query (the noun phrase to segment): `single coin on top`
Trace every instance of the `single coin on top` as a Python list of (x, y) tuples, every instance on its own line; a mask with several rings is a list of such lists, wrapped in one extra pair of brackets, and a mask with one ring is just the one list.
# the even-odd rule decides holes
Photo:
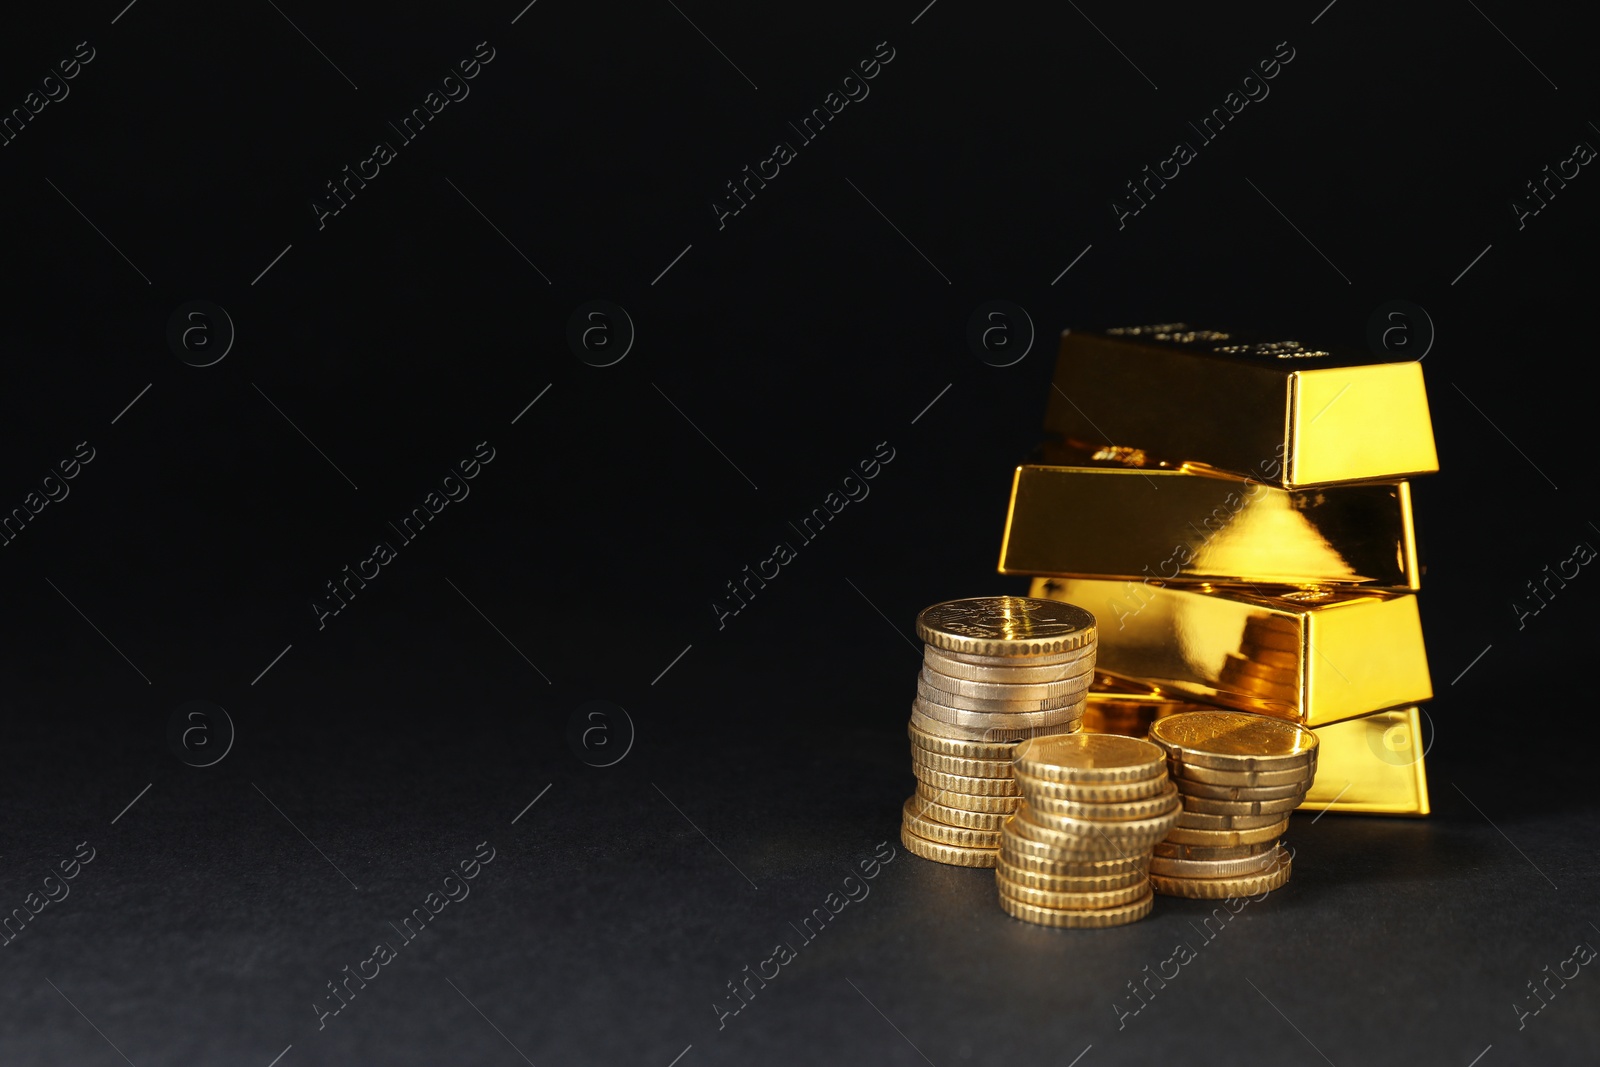
[(1163, 775), (1166, 770), (1166, 754), (1158, 747), (1143, 740), (1119, 735), (1078, 733), (1064, 736), (1031, 739), (1018, 746), (1014, 756), (1017, 773), (1044, 780), (1075, 783), (1109, 783), (1142, 780)]
[(1294, 723), (1260, 715), (1227, 711), (1182, 712), (1152, 722), (1148, 736), (1150, 741), (1163, 748), (1174, 763), (1221, 769), (1285, 770), (1312, 764), (1318, 741), (1313, 732)]
[(1072, 652), (1096, 641), (1095, 616), (1079, 607), (1056, 601), (1008, 595), (964, 599), (937, 604), (923, 610), (916, 619), (917, 635), (927, 644), (946, 651), (985, 656), (1015, 656), (1046, 655)]

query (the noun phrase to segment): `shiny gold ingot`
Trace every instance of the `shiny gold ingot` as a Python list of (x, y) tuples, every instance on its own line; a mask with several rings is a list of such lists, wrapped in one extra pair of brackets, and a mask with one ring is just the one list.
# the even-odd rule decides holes
[(1430, 807), (1421, 728), (1422, 711), (1412, 706), (1318, 728), (1319, 760), (1316, 778), (1299, 810), (1415, 816), (1429, 815)]
[(1070, 446), (1091, 451), (1107, 449), (1130, 458), (1200, 466), (1292, 489), (1346, 482), (1395, 480), (1439, 469), (1421, 363), (1378, 363), (1289, 341), (1265, 342), (1217, 331), (1195, 330), (1180, 323), (1093, 333), (1069, 331), (1063, 335), (1045, 426)]
[[(1243, 582), (1297, 585), (1342, 584), (1414, 590), (1419, 582), (1409, 483), (1368, 484), (1292, 492), (1259, 482), (1171, 469), (1136, 470), (1115, 466), (1025, 466), (1016, 469), (999, 562), (1000, 573), (1176, 582)], [(1115, 632), (1102, 630), (1102, 638), (1115, 639)]]
[[(1085, 605), (1101, 619), (1096, 668), (1108, 675), (1158, 686), (1163, 692), (1294, 721), (1314, 727), (1429, 700), (1432, 690), (1415, 595), (1350, 589), (1284, 590), (1169, 586), (1108, 580), (1040, 578), (1033, 582), (1033, 593)], [(1229, 654), (1244, 654), (1244, 645), (1268, 641), (1296, 654), (1299, 665), (1288, 672), (1293, 684), (1266, 692), (1225, 672)]]

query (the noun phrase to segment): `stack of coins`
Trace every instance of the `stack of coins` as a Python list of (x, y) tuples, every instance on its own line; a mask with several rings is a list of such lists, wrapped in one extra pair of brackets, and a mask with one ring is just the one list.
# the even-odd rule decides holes
[(1096, 631), (1093, 615), (1069, 604), (1011, 596), (962, 599), (932, 606), (919, 615), (916, 628), (926, 647), (909, 726), (913, 772), (919, 784), (903, 808), (902, 841), (913, 854), (954, 865), (993, 868), (998, 861), (1002, 820), (1020, 805), (1021, 794), (1010, 763), (1017, 744), (1027, 738), (1077, 730), (1095, 665)]
[(1182, 811), (1151, 862), (1150, 880), (1155, 892), (1167, 895), (1209, 899), (1250, 896), (1281, 887), (1290, 878), (1291, 858), (1279, 839), (1315, 778), (1318, 740), (1312, 731), (1288, 722), (1246, 713), (1223, 711), (1185, 712), (1155, 720), (1147, 737), (1166, 752), (1169, 773), (1182, 799)]
[(1164, 750), (1146, 741), (1122, 736), (1079, 733), (1032, 739), (1019, 745), (1014, 757), (1015, 774), (1026, 801), (1004, 822), (996, 877), (1001, 907), (1014, 918), (1053, 927), (1108, 927), (1136, 921), (1149, 913), (1154, 899), (1148, 877), (1154, 847), (1169, 832), (1182, 809), (1177, 790), (1168, 779)]

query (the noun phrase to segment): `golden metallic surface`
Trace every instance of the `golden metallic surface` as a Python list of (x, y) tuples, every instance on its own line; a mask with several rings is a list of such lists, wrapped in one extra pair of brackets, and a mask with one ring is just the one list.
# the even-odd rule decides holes
[(1166, 757), (1162, 750), (1146, 741), (1114, 735), (1077, 734), (1031, 739), (1020, 744), (1014, 754), (1015, 769), (1019, 774), (1048, 781), (1085, 785), (1145, 780), (1166, 774)]
[(1042, 907), (1083, 910), (1096, 910), (1127, 904), (1142, 898), (1150, 891), (1143, 878), (1129, 886), (1112, 889), (1087, 891), (1054, 890), (1037, 888), (1013, 881), (1006, 876), (1003, 861), (1001, 867), (997, 868), (996, 879), (997, 887), (1001, 895)]
[[(1074, 699), (1087, 691), (1094, 676), (1092, 668), (1074, 675), (1047, 682), (982, 681), (946, 675), (925, 664), (918, 680), (938, 691), (985, 701), (1020, 702), (1039, 702), (1044, 706), (1056, 706)], [(949, 703), (935, 694), (934, 699)], [(1016, 710), (1029, 710), (1019, 706)]]
[(1186, 812), (1238, 816), (1252, 816), (1276, 814), (1285, 815), (1298, 807), (1302, 798), (1298, 793), (1288, 797), (1270, 800), (1219, 800), (1185, 794), (1182, 799), (1183, 808)]
[(1010, 671), (1039, 667), (1069, 668), (1075, 665), (1091, 664), (1095, 649), (1095, 642), (1091, 641), (1081, 647), (1058, 653), (1018, 655), (981, 655), (936, 647), (928, 644), (923, 645), (925, 661), (947, 660), (970, 666)]
[(1004, 666), (990, 665), (968, 662), (972, 658), (960, 659), (929, 646), (924, 646), (924, 667), (945, 676), (977, 682), (1035, 684), (1056, 682), (1072, 679), (1093, 669), (1095, 650), (1093, 646), (1072, 654), (1064, 662), (1039, 662), (1052, 657), (1007, 658)]
[(999, 848), (1001, 840), (1000, 830), (983, 830), (942, 823), (924, 814), (917, 797), (912, 795), (903, 805), (903, 828), (920, 838), (949, 845), (973, 848)]
[(1242, 801), (1293, 798), (1297, 801), (1303, 798), (1310, 784), (1309, 776), (1296, 784), (1252, 787), (1213, 784), (1176, 778), (1176, 789), (1187, 797)]
[(935, 787), (919, 780), (916, 795), (933, 803), (980, 813), (1005, 815), (1016, 811), (1022, 802), (1021, 795), (1005, 796), (983, 796), (963, 793), (947, 788)]
[(1420, 708), (1410, 707), (1318, 728), (1316, 732), (1320, 741), (1317, 777), (1299, 810), (1320, 812), (1425, 816), (1430, 812)]
[(1150, 867), (1150, 874), (1171, 878), (1225, 878), (1264, 873), (1287, 861), (1287, 854), (1281, 852), (1281, 845), (1257, 854), (1228, 859), (1201, 860), (1197, 859), (1182, 859), (1159, 856), (1153, 857)]
[(986, 848), (967, 848), (943, 844), (918, 837), (902, 825), (901, 834), (902, 844), (913, 854), (923, 858), (951, 865), (967, 867), (992, 868), (998, 864), (998, 849)]
[(1092, 892), (1121, 889), (1144, 883), (1148, 872), (1143, 866), (1133, 865), (1119, 874), (1090, 874), (1084, 875), (1047, 873), (1034, 867), (1032, 858), (1026, 856), (1020, 864), (1003, 844), (997, 869), (1009, 881), (1017, 885), (1052, 892)]
[(998, 698), (985, 698), (938, 688), (923, 672), (918, 679), (917, 689), (918, 697), (925, 702), (959, 711), (988, 714), (1039, 714), (1077, 707), (1088, 687), (1086, 679), (1071, 689), (1042, 698), (1031, 698), (1020, 695)]
[(1208, 848), (1220, 848), (1276, 841), (1288, 827), (1289, 817), (1285, 814), (1278, 822), (1251, 829), (1223, 830), (1197, 829), (1175, 825), (1164, 838), (1165, 843), (1200, 846)]
[(1153, 895), (1148, 895), (1131, 903), (1112, 908), (1085, 910), (1051, 909), (1027, 903), (1002, 894), (998, 898), (1002, 909), (1014, 918), (1044, 926), (1063, 928), (1103, 928), (1131, 923), (1147, 916), (1153, 907)]
[(1216, 847), (1182, 844), (1168, 839), (1158, 843), (1153, 848), (1153, 863), (1155, 857), (1189, 860), (1215, 860), (1234, 859), (1249, 856), (1255, 856), (1271, 852), (1280, 846), (1280, 841), (1275, 837), (1250, 844)]
[(1205, 813), (1187, 810), (1180, 814), (1176, 826), (1185, 828), (1211, 830), (1250, 830), (1281, 823), (1283, 816), (1277, 812), (1263, 815), (1236, 815)]
[(991, 778), (964, 776), (944, 773), (913, 764), (912, 772), (918, 780), (937, 789), (947, 789), (954, 792), (980, 796), (1021, 796), (1021, 789), (1013, 778)]
[(1054, 825), (1050, 820), (1051, 816), (1060, 815), (1083, 819), (1093, 819), (1117, 821), (1150, 818), (1168, 811), (1178, 793), (1176, 786), (1168, 781), (1166, 788), (1156, 795), (1140, 799), (1120, 801), (1081, 801), (1029, 793), (1027, 783), (1022, 783), (1033, 817), (1046, 825)]
[(1147, 871), (1151, 855), (1146, 852), (1100, 857), (1088, 857), (1060, 852), (1049, 846), (1003, 831), (1001, 850), (1002, 862), (1014, 871), (1034, 872), (1046, 877), (1091, 881), (1097, 879), (1115, 880), (1135, 876), (1142, 878)]
[(1043, 798), (1048, 797), (1071, 801), (1106, 803), (1132, 801), (1160, 794), (1168, 788), (1168, 780), (1161, 774), (1137, 781), (1094, 784), (1055, 782), (1034, 778), (1024, 773), (1014, 772), (1026, 795)]
[(919, 791), (913, 796), (917, 813), (926, 818), (950, 826), (964, 827), (975, 830), (1000, 831), (1006, 813), (990, 813), (971, 811), (928, 799)]
[(1092, 853), (1108, 851), (1112, 854), (1142, 850), (1148, 851), (1152, 844), (1165, 838), (1174, 825), (1181, 808), (1175, 798), (1170, 807), (1158, 815), (1136, 820), (1112, 821), (1081, 819), (1058, 815), (1048, 816), (1048, 823), (1044, 822), (1025, 804), (1005, 823), (1005, 828), (1014, 835), (1069, 851)]
[(1010, 760), (988, 760), (968, 759), (929, 751), (913, 744), (911, 748), (913, 766), (920, 766), (950, 774), (972, 777), (1005, 778), (1012, 776), (1012, 766)]
[[(1294, 721), (1314, 727), (1416, 703), (1433, 696), (1415, 595), (1353, 589), (1294, 590), (1164, 586), (1107, 580), (1040, 578), (1033, 582), (1034, 595), (1059, 598), (1088, 606), (1102, 618), (1096, 669), (1119, 678), (1155, 685), (1165, 693)], [(1230, 653), (1249, 659), (1251, 650), (1260, 647), (1295, 653), (1299, 666), (1285, 670), (1283, 686), (1270, 685), (1228, 669)]]
[(1191, 765), (1229, 771), (1268, 771), (1308, 773), (1316, 758), (1318, 743), (1317, 734), (1294, 724), (1238, 712), (1214, 710), (1170, 716), (1152, 725), (1149, 739), (1164, 750), (1180, 769)]
[(1250, 896), (1279, 888), (1289, 880), (1292, 868), (1292, 861), (1286, 854), (1280, 863), (1261, 873), (1229, 877), (1207, 878), (1170, 877), (1152, 873), (1149, 878), (1153, 891), (1164, 895), (1201, 899), (1223, 899)]
[(979, 711), (956, 707), (941, 701), (937, 702), (923, 696), (921, 688), (913, 707), (914, 712), (920, 712), (923, 716), (952, 725), (985, 731), (991, 728), (1015, 731), (1034, 730), (1077, 722), (1081, 717), (1083, 699), (1064, 706), (1041, 711)]
[(1058, 655), (1093, 645), (1096, 639), (1095, 616), (1074, 605), (1014, 596), (996, 596), (964, 599), (937, 604), (923, 610), (915, 620), (919, 639), (936, 648), (969, 655), (1019, 657), (1034, 655)]
[(1169, 764), (1169, 771), (1174, 778), (1196, 783), (1206, 783), (1219, 786), (1268, 787), (1290, 785), (1309, 786), (1313, 778), (1316, 764), (1284, 770), (1226, 770), (1187, 764)]
[(1420, 362), (1381, 363), (1288, 340), (1262, 342), (1230, 332), (1198, 330), (1176, 323), (1092, 333), (1069, 331), (1063, 335), (1045, 426), (1072, 447), (1093, 450), (1109, 447), (1141, 450), (1149, 459), (1227, 472), (1289, 488), (1362, 481), (1390, 481), (1439, 469)]
[(999, 573), (1179, 582), (1240, 582), (1297, 585), (1341, 584), (1414, 590), (1419, 583), (1409, 483), (1335, 486), (1312, 490), (1284, 490), (1260, 482), (1174, 469), (1142, 470), (1081, 460), (1062, 466), (1023, 465), (1015, 473), (999, 563)]
[(943, 737), (926, 732), (913, 723), (908, 723), (908, 734), (914, 746), (927, 751), (969, 759), (1011, 761), (1017, 741), (1003, 741), (991, 742)]
[(996, 726), (976, 725), (964, 726), (944, 722), (923, 713), (914, 702), (909, 725), (928, 735), (943, 738), (947, 740), (996, 744), (1012, 743), (1032, 737), (1074, 732), (1079, 729), (1081, 718), (1075, 718), (1056, 723), (1036, 726)]

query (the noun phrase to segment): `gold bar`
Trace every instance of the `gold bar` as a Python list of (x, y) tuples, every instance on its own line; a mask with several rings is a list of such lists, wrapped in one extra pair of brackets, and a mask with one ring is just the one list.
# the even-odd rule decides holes
[(1023, 465), (1016, 469), (999, 564), (1000, 573), (1178, 582), (1235, 582), (1301, 585), (1336, 584), (1414, 590), (1419, 583), (1409, 483), (1341, 486), (1305, 491), (1284, 490), (1258, 482), (1175, 469), (1131, 469), (1113, 464), (1081, 461), (1068, 466)]
[(1410, 706), (1314, 729), (1319, 740), (1317, 774), (1312, 787), (1298, 811), (1426, 816), (1430, 811), (1421, 727), (1422, 711)]
[(1086, 449), (1142, 450), (1148, 457), (1254, 478), (1290, 489), (1352, 481), (1395, 480), (1439, 469), (1421, 366), (1418, 362), (1374, 363), (1364, 356), (1304, 346), (1294, 341), (1268, 341), (1176, 323), (1091, 333), (1067, 331), (1063, 336), (1045, 426), (1070, 446)]
[(1035, 578), (1030, 595), (1075, 603), (1097, 616), (1097, 669), (1121, 679), (1153, 685), (1173, 695), (1293, 720), (1314, 727), (1430, 700), (1432, 691), (1415, 594), (1346, 589), (1277, 590), (1206, 586), (1189, 587), (1141, 582), (1069, 578)]
[(1155, 719), (1182, 712), (1208, 710), (1209, 706), (1188, 701), (1164, 692), (1157, 687), (1129, 682), (1098, 673), (1087, 694), (1085, 710), (1080, 729), (1092, 733), (1111, 733), (1144, 738)]

